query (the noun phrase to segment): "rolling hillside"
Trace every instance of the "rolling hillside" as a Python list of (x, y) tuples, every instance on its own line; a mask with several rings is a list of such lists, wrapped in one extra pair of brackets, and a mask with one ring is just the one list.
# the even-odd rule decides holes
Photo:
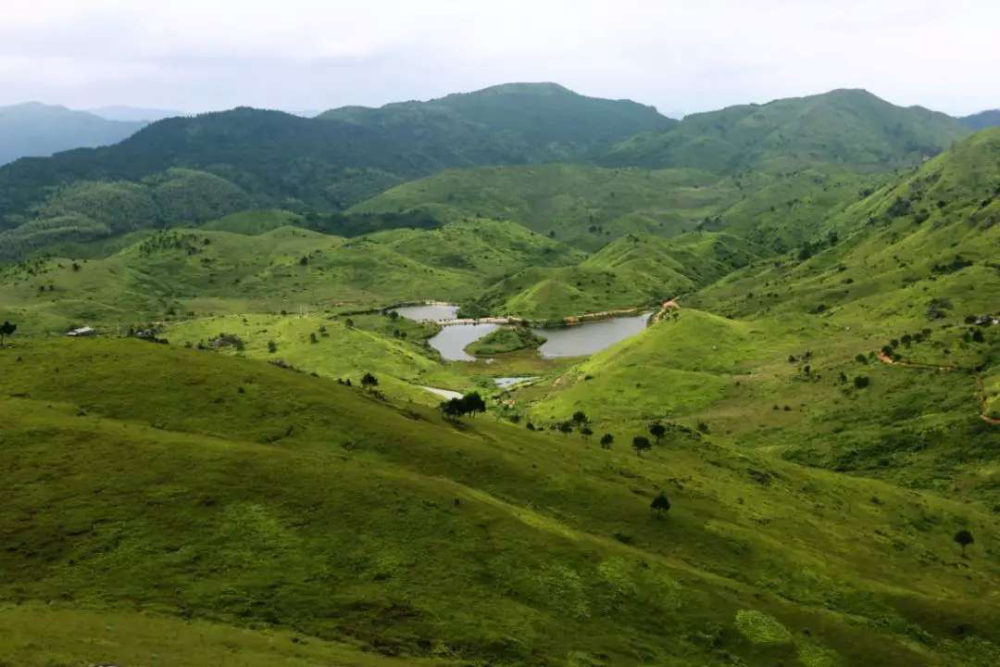
[[(606, 450), (557, 433), (543, 434), (486, 419), (451, 425), (431, 410), (387, 404), (358, 389), (257, 362), (140, 341), (26, 342), (0, 353), (0, 391), (11, 397), (3, 402), (3, 526), (3, 595), (20, 603), (0, 610), (8, 632), (0, 636), (0, 658), (22, 662), (101, 660), (107, 655), (186, 655), (203, 660), (222, 651), (253, 665), (271, 656), (281, 664), (420, 664), (679, 665), (738, 660), (745, 664), (989, 665), (996, 653), (998, 612), (986, 593), (1000, 568), (995, 551), (996, 517), (966, 504), (729, 450), (709, 437), (673, 440), (670, 450), (637, 457), (626, 448)], [(982, 538), (966, 568), (949, 536), (963, 526)], [(101, 642), (81, 643), (78, 632), (94, 624), (94, 613), (102, 617)], [(662, 518), (649, 511), (650, 499), (663, 489), (673, 506)], [(17, 641), (32, 623), (34, 642)]]
[[(0, 173), (0, 323), (5, 323), (0, 355), (0, 665), (172, 664), (307, 667), (691, 667), (996, 667), (1000, 656), (1000, 127), (973, 134), (949, 118), (850, 91), (702, 114), (672, 124), (640, 104), (584, 98), (555, 85), (515, 84), (429, 102), (334, 110), (315, 120), (250, 109), (158, 122), (117, 146), (20, 161)], [(514, 315), (542, 322), (619, 309), (648, 309), (656, 315), (644, 331), (587, 357), (543, 360), (531, 332), (506, 327), (466, 349), (490, 358), (448, 362), (428, 342), (442, 326), (403, 319), (390, 307), (426, 300), (459, 304), (463, 315)], [(483, 414), (450, 415), (440, 391), (481, 394)], [(98, 329), (94, 338), (62, 335), (82, 324)], [(612, 145), (608, 167), (584, 163)]]
[(738, 200), (738, 188), (732, 183), (723, 183), (709, 174), (683, 169), (652, 171), (636, 169), (606, 169), (588, 165), (552, 164), (553, 165), (490, 167), (447, 171), (398, 186), (354, 207), (352, 211), (367, 213), (386, 212), (418, 208), (430, 210), (442, 218), (455, 220), (483, 216), (515, 221), (537, 232), (588, 250), (596, 250), (609, 241), (628, 233), (646, 232), (669, 236), (691, 229), (705, 216), (715, 212), (725, 203)]
[(538, 322), (558, 322), (568, 316), (643, 307), (654, 309), (664, 300), (696, 290), (745, 265), (755, 257), (739, 239), (724, 234), (696, 232), (669, 239), (646, 235), (628, 235), (610, 243), (575, 266), (551, 268), (533, 267), (521, 271), (493, 285), (463, 310), (470, 314), (511, 315)]
[[(302, 308), (326, 310), (347, 304), (359, 309), (420, 300), (470, 301), (499, 279), (529, 267), (552, 267), (576, 264), (583, 254), (513, 223), (481, 220), (421, 231), (399, 229), (348, 239), (287, 225), (254, 235), (204, 229), (134, 232), (121, 247), (111, 245), (108, 252), (89, 259), (61, 256), (26, 261), (0, 268), (0, 318), (24, 320), (26, 329), (35, 333), (62, 331), (75, 323), (116, 326), (171, 319), (190, 314), (299, 312)], [(274, 213), (223, 219), (206, 227), (234, 227), (246, 231), (260, 219), (286, 218)]]
[(888, 170), (917, 163), (940, 152), (970, 131), (956, 119), (918, 107), (903, 108), (892, 105), (863, 90), (838, 90), (816, 96), (778, 100), (767, 104), (735, 106), (718, 111), (689, 115), (677, 125), (664, 131), (639, 135), (620, 143), (601, 161), (607, 165), (661, 168), (684, 166), (722, 173), (733, 173), (750, 168), (782, 171), (816, 163), (829, 163), (866, 171)]
[(995, 379), (1000, 362), (1000, 280), (1000, 208), (1000, 130), (989, 130), (970, 137), (920, 168), (831, 217), (825, 224), (841, 233), (837, 241), (780, 258), (754, 261), (681, 300), (682, 308), (640, 335), (604, 351), (558, 377), (524, 391), (518, 399), (537, 423), (557, 423), (580, 409), (589, 414), (596, 428), (624, 423), (639, 427), (657, 420), (676, 421), (693, 430), (702, 428), (740, 447), (759, 447), (797, 462), (842, 472), (891, 480), (894, 484), (973, 498), (989, 507), (999, 506), (996, 464), (1000, 433), (989, 421), (995, 408)]

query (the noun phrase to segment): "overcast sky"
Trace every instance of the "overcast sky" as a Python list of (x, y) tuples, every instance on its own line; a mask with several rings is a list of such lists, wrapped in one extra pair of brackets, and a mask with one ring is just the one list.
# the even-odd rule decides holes
[(118, 104), (198, 111), (245, 105), (296, 110), (429, 98), (510, 81), (556, 81), (586, 95), (630, 99), (654, 105), (667, 114), (708, 110), (732, 104), (816, 93), (842, 87), (863, 87), (896, 104), (918, 104), (958, 115), (1000, 106), (1000, 3), (996, 0), (647, 0), (159, 0), (0, 0), (0, 105), (35, 100), (81, 108)]

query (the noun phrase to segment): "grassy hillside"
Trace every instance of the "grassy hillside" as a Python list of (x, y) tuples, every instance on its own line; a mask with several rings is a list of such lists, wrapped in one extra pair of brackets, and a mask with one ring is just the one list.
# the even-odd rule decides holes
[(537, 232), (588, 250), (597, 250), (609, 241), (628, 233), (652, 233), (669, 236), (694, 228), (702, 218), (716, 212), (722, 203), (737, 200), (737, 187), (731, 183), (721, 185), (715, 177), (685, 169), (650, 171), (635, 169), (606, 169), (584, 165), (556, 164), (526, 167), (492, 167), (467, 170), (452, 170), (396, 187), (351, 209), (360, 212), (380, 212), (406, 210), (416, 207), (429, 208), (440, 216), (455, 220), (484, 216), (515, 221)]
[(369, 214), (416, 210), (432, 211), (439, 218), (453, 221), (484, 216), (515, 221), (539, 233), (589, 251), (597, 251), (610, 241), (632, 233), (671, 237), (691, 230), (726, 231), (745, 238), (763, 250), (780, 252), (827, 235), (821, 223), (839, 208), (853, 202), (885, 180), (833, 165), (814, 165), (784, 172), (744, 171), (724, 179), (691, 169), (648, 170), (633, 168), (608, 169), (591, 166), (562, 164), (525, 167), (497, 167), (447, 171), (399, 186), (354, 207), (353, 212)]
[[(282, 227), (255, 235), (198, 229), (182, 229), (133, 235), (129, 244), (90, 259), (40, 258), (0, 268), (0, 317), (23, 322), (23, 330), (35, 333), (64, 330), (74, 324), (117, 326), (208, 314), (324, 310), (350, 304), (359, 309), (420, 300), (471, 301), (496, 280), (530, 266), (560, 266), (580, 261), (582, 254), (512, 223), (478, 220), (425, 231), (397, 229), (348, 240), (295, 227)], [(245, 231), (287, 219), (287, 213), (240, 214), (208, 225)]]
[[(681, 300), (682, 310), (644, 333), (597, 355), (558, 378), (519, 393), (531, 418), (551, 425), (582, 409), (600, 425), (643, 427), (656, 420), (676, 420), (690, 430), (704, 429), (742, 447), (758, 447), (800, 463), (889, 480), (902, 486), (973, 498), (989, 507), (1000, 506), (996, 468), (1000, 431), (981, 417), (995, 408), (995, 377), (1000, 348), (1000, 327), (995, 326), (1000, 290), (998, 188), (1000, 184), (1000, 131), (978, 133), (898, 182), (833, 215), (825, 224), (841, 233), (836, 242), (781, 258), (756, 261)], [(887, 348), (891, 363), (880, 361), (877, 354)]]
[(665, 300), (708, 284), (747, 263), (754, 257), (743, 242), (725, 234), (695, 232), (670, 239), (664, 239), (648, 235), (629, 235), (612, 242), (577, 265), (558, 268), (528, 268), (498, 282), (465, 307), (464, 311), (473, 315), (486, 314), (511, 315), (542, 322), (557, 321), (569, 316), (625, 309), (655, 306)]
[(863, 90), (837, 90), (822, 95), (778, 100), (762, 105), (744, 105), (688, 116), (676, 126), (660, 132), (638, 135), (616, 146), (602, 161), (608, 165), (660, 168), (683, 166), (721, 173), (732, 173), (749, 167), (784, 170), (818, 162), (836, 164), (863, 170), (890, 170), (937, 154), (970, 131), (958, 120), (918, 107), (896, 107)]
[(337, 380), (349, 380), (357, 386), (366, 372), (376, 374), (381, 392), (396, 400), (410, 400), (436, 406), (441, 400), (421, 386), (445, 387), (451, 390), (472, 390), (474, 386), (469, 378), (441, 364), (438, 354), (424, 343), (435, 332), (435, 328), (400, 318), (391, 320), (382, 314), (341, 316), (295, 315), (232, 315), (187, 320), (167, 326), (162, 333), (172, 344), (211, 350), (290, 365), (298, 370)]
[[(0, 352), (0, 385), (4, 431), (2, 531), (3, 596), (23, 603), (0, 610), (8, 631), (0, 636), (0, 657), (41, 663), (136, 656), (211, 655), (222, 645), (249, 664), (272, 652), (287, 665), (334, 660), (344, 664), (414, 663), (600, 665), (717, 663), (831, 665), (989, 665), (997, 655), (998, 610), (986, 593), (1000, 570), (995, 517), (962, 503), (731, 451), (708, 436), (674, 442), (669, 450), (637, 458), (624, 443), (608, 452), (575, 436), (537, 433), (485, 419), (457, 427), (418, 407), (395, 408), (350, 387), (257, 362), (142, 342), (84, 341), (28, 342)], [(67, 628), (92, 628), (97, 613), (108, 641), (86, 647), (54, 628), (25, 631), (28, 624), (57, 619)], [(978, 536), (967, 563), (949, 539), (962, 526)], [(674, 506), (662, 519), (649, 512), (650, 499), (662, 488)], [(189, 646), (190, 629), (201, 630), (200, 649)]]
[(58, 189), (41, 204), (22, 224), (0, 231), (0, 260), (18, 259), (35, 251), (70, 242), (88, 242), (117, 236), (141, 229), (153, 229), (182, 223), (194, 225), (249, 207), (253, 200), (249, 194), (228, 180), (208, 173), (184, 169), (172, 169), (164, 173), (148, 178), (139, 183), (124, 181), (105, 182), (79, 181)]

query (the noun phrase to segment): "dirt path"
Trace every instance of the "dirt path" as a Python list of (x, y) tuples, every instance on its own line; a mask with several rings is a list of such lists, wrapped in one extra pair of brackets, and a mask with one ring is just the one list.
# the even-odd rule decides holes
[(421, 386), (421, 388), (447, 400), (456, 399), (460, 399), (463, 395), (459, 392), (426, 386)]
[(994, 418), (989, 416), (986, 411), (986, 393), (983, 378), (981, 375), (977, 375), (978, 396), (982, 413), (980, 416), (983, 420), (992, 425), (1000, 426), (1000, 418)]
[[(878, 357), (879, 361), (887, 365), (914, 368), (926, 370), (933, 370), (937, 372), (949, 372), (962, 371), (963, 369), (950, 366), (941, 366), (937, 365), (898, 361), (893, 359), (883, 352), (879, 350)], [(979, 404), (980, 418), (987, 423), (996, 426), (1000, 426), (1000, 419), (991, 417), (986, 412), (986, 397), (984, 384), (982, 376), (977, 373), (976, 378), (978, 391), (977, 392), (977, 400)]]

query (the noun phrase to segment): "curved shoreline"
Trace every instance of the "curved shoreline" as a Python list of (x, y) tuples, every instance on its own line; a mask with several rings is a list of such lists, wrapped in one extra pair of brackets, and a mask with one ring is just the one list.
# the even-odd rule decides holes
[[(623, 309), (602, 311), (566, 316), (558, 320), (534, 320), (513, 316), (489, 316), (478, 318), (459, 318), (438, 321), (424, 320), (444, 327), (483, 324), (522, 326), (534, 328), (550, 328), (569, 327), (591, 322), (617, 318), (637, 316), (647, 312), (652, 312), (647, 326), (659, 322), (666, 312), (673, 309), (680, 309), (675, 298), (661, 303), (655, 312), (651, 311), (652, 306), (639, 306)], [(374, 309), (368, 312), (389, 312), (399, 308), (429, 306), (439, 306), (458, 307), (457, 304), (437, 301), (401, 303), (379, 309)]]

